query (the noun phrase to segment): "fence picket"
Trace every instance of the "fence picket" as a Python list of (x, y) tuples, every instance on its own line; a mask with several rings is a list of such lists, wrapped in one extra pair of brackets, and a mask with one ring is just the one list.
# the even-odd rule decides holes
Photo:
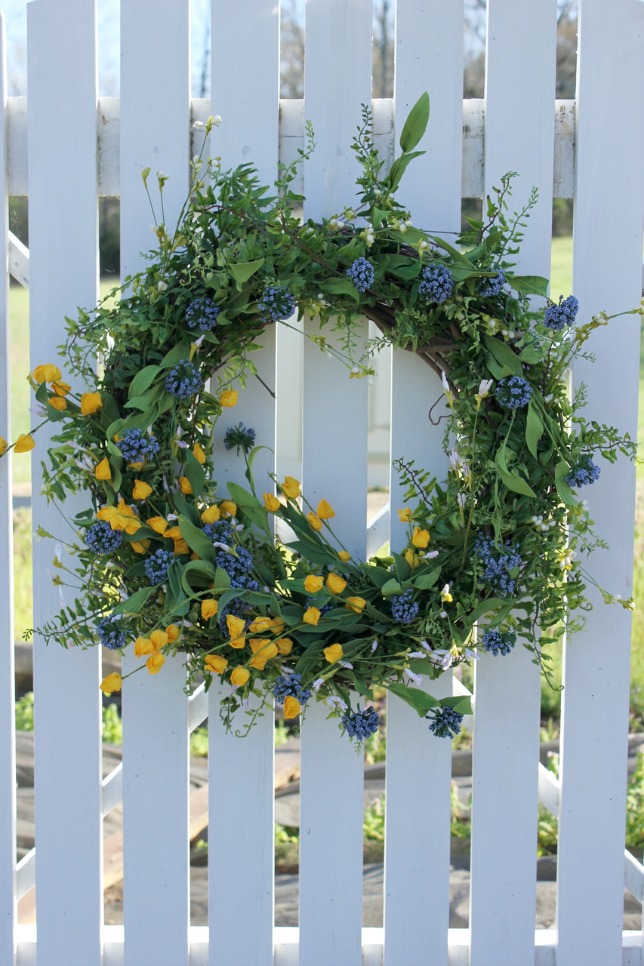
[[(189, 959), (189, 864), (188, 860), (189, 784), (188, 703), (182, 692), (184, 676), (180, 654), (151, 679), (145, 670), (123, 684), (124, 886), (125, 963), (134, 966), (147, 962), (169, 966), (187, 966)], [(141, 267), (139, 252), (149, 249), (156, 240), (149, 229), (151, 220), (148, 201), (141, 180), (141, 170), (150, 166), (149, 186), (158, 213), (156, 173), (170, 176), (163, 193), (167, 228), (171, 232), (188, 190), (190, 102), (189, 77), (189, 5), (187, 0), (168, 0), (163, 7), (163, 31), (150, 29), (159, 18), (159, 6), (152, 0), (143, 0), (136, 4), (121, 4), (121, 120), (120, 170), (121, 190), (121, 275)], [(142, 663), (128, 652), (123, 667), (129, 672)]]
[[(593, 593), (595, 608), (586, 626), (565, 648), (562, 738), (562, 773), (558, 860), (558, 965), (567, 966), (578, 963), (603, 964), (619, 961), (623, 910), (625, 782), (628, 722), (630, 614), (618, 607), (605, 607), (599, 593)], [(614, 54), (606, 53), (606, 7), (596, 0), (581, 3), (577, 87), (578, 105), (576, 197), (574, 229), (573, 281), (584, 322), (596, 311), (622, 311), (638, 304), (640, 298), (644, 185), (640, 171), (629, 160), (643, 155), (644, 125), (641, 111), (632, 111), (622, 121), (615, 110), (614, 91), (640, 92), (644, 89), (644, 65), (640, 50), (644, 35), (644, 5), (630, 0), (619, 0), (611, 6), (611, 38)], [(573, 370), (574, 384), (587, 383), (589, 400), (588, 418), (598, 417), (636, 436), (640, 320), (631, 315), (592, 335), (588, 348), (597, 356), (594, 367), (578, 359)], [(628, 597), (632, 588), (632, 529), (635, 483), (635, 471), (621, 459), (616, 466), (602, 465), (602, 479), (579, 495), (587, 499), (599, 532), (607, 535), (611, 550), (594, 552), (587, 567), (600, 585)], [(614, 246), (605, 241), (619, 238), (622, 243)]]

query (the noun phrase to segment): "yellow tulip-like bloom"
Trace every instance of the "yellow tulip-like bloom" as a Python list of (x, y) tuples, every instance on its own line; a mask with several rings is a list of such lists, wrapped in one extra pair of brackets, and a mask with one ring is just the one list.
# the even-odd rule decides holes
[(174, 540), (181, 539), (181, 532), (179, 526), (170, 527), (164, 531), (164, 537)]
[(71, 390), (71, 385), (63, 381), (56, 381), (52, 382), (51, 386), (55, 394), (60, 397), (66, 396)]
[(321, 616), (321, 612), (318, 608), (314, 607), (308, 607), (305, 612), (303, 616), (303, 622), (311, 625), (316, 626), (319, 621)]
[(152, 642), (149, 638), (141, 637), (137, 637), (134, 644), (134, 653), (136, 657), (140, 657), (150, 655), (155, 652), (155, 648)]
[(124, 531), (130, 535), (135, 534), (142, 526), (141, 522), (136, 515), (134, 510), (121, 498), (117, 506), (107, 506), (98, 511), (97, 516), (98, 520), (107, 520), (113, 530)]
[(283, 492), (288, 499), (297, 499), (301, 494), (301, 486), (298, 480), (290, 476), (286, 476), (283, 483), (280, 485)]
[(245, 621), (242, 619), (231, 614), (226, 614), (226, 624), (228, 632), (231, 638), (239, 637), (243, 632), (245, 628)]
[(40, 384), (44, 382), (56, 382), (62, 378), (62, 374), (58, 366), (51, 364), (44, 364), (36, 367), (33, 372), (33, 378), (35, 382)]
[(199, 463), (203, 465), (206, 461), (206, 455), (204, 451), (201, 446), (197, 443), (195, 443), (192, 452), (195, 458)]
[(445, 584), (441, 592), (441, 602), (445, 603), (449, 603), (453, 602), (453, 598), (450, 592), (450, 584)]
[(159, 534), (164, 534), (170, 524), (162, 517), (157, 516), (146, 519), (145, 524)]
[(166, 632), (159, 629), (155, 629), (150, 634), (150, 639), (156, 652), (157, 651), (168, 643), (168, 636)]
[(7, 450), (9, 445), (7, 441), (2, 437), (0, 435), (0, 457), (2, 457)]
[(95, 467), (95, 474), (97, 480), (104, 481), (110, 481), (112, 477), (110, 464), (108, 458), (104, 457)]
[(347, 586), (347, 581), (335, 573), (332, 572), (327, 575), (326, 583), (327, 589), (334, 594), (341, 594)]
[(314, 531), (319, 532), (322, 528), (322, 522), (316, 514), (312, 511), (310, 511), (307, 516), (307, 519), (310, 526)]
[(93, 415), (101, 409), (103, 405), (101, 395), (99, 392), (88, 392), (81, 395), (80, 400), (80, 411), (83, 416)]
[(275, 513), (280, 509), (281, 503), (278, 498), (274, 495), (269, 493), (264, 493), (263, 498), (264, 508), (269, 512)]
[(410, 522), (412, 518), (412, 513), (410, 508), (404, 508), (397, 511), (400, 522)]
[(336, 643), (323, 649), (323, 651), (326, 661), (331, 664), (335, 663), (343, 657), (343, 649), (341, 644)]
[(168, 639), (169, 643), (175, 643), (180, 638), (181, 632), (180, 628), (176, 624), (171, 624), (166, 627), (166, 632)]
[(340, 550), (339, 552), (338, 550), (338, 556), (343, 562), (347, 562), (350, 561), (351, 557), (350, 553), (348, 551), (344, 550)]
[(428, 530), (417, 527), (415, 527), (412, 537), (412, 546), (423, 549), (427, 548), (430, 540), (430, 535)]
[(308, 575), (305, 579), (304, 584), (305, 590), (309, 593), (316, 593), (320, 591), (324, 584), (324, 579), (322, 576), (312, 575)]
[(201, 612), (201, 616), (204, 620), (208, 620), (217, 614), (218, 608), (218, 601), (213, 598), (208, 598), (201, 601)]
[(239, 395), (238, 390), (223, 390), (219, 397), (220, 406), (227, 408), (232, 408), (237, 404)]
[(237, 505), (234, 501), (225, 500), (221, 502), (220, 507), (219, 506), (222, 516), (235, 517), (237, 513)]
[(420, 557), (410, 548), (408, 548), (403, 555), (405, 559), (409, 565), (412, 569), (417, 567), (421, 565), (422, 561)]
[(212, 654), (206, 655), (204, 664), (206, 670), (219, 675), (223, 674), (228, 664), (228, 660), (220, 655)]
[(211, 524), (220, 520), (221, 512), (218, 506), (213, 505), (208, 507), (202, 512), (201, 517), (202, 522), (206, 524)]
[(246, 639), (244, 635), (231, 639), (227, 642), (229, 646), (235, 649), (244, 649), (246, 641)]
[(15, 453), (22, 453), (31, 451), (35, 446), (35, 439), (29, 434), (20, 434), (14, 446)]
[(134, 487), (133, 486), (132, 496), (134, 500), (145, 500), (152, 492), (152, 487), (143, 481), (136, 479)]
[(364, 609), (366, 605), (366, 600), (358, 596), (354, 596), (346, 598), (346, 607), (351, 610), (355, 613), (361, 613)]
[(243, 687), (248, 681), (250, 677), (250, 673), (247, 668), (239, 666), (235, 668), (232, 672), (230, 680), (234, 687)]
[(131, 541), (130, 546), (136, 554), (142, 554), (146, 552), (152, 542), (148, 539), (147, 539), (143, 541)]
[[(188, 554), (191, 551), (185, 539), (181, 538), (174, 541), (173, 551), (176, 556)], [(198, 557), (195, 559), (199, 559)]]
[(284, 716), (285, 720), (290, 720), (295, 718), (301, 713), (301, 706), (299, 701), (291, 695), (288, 695), (284, 701)]
[(251, 667), (253, 667), (259, 670), (264, 670), (267, 661), (277, 656), (278, 650), (276, 644), (264, 639), (257, 639), (250, 642), (254, 654), (249, 663)]
[(259, 616), (254, 619), (250, 625), (250, 631), (254, 633), (263, 633), (272, 628), (272, 622), (269, 617)]
[(181, 493), (185, 495), (189, 495), (193, 493), (192, 487), (190, 482), (188, 478), (184, 476), (179, 478), (179, 484)]
[(112, 672), (103, 679), (100, 685), (100, 689), (107, 695), (109, 695), (116, 691), (120, 691), (122, 686), (122, 676), (116, 672)]
[(280, 617), (275, 617), (271, 619), (271, 632), (277, 635), (282, 634), (285, 628), (285, 621)]
[(281, 638), (275, 641), (279, 654), (283, 656), (286, 656), (291, 653), (293, 645), (293, 641), (289, 638)]
[(317, 509), (317, 516), (322, 520), (330, 519), (335, 516), (335, 512), (330, 504), (325, 500), (323, 499), (319, 501)]
[(55, 395), (47, 399), (48, 404), (57, 411), (61, 412), (67, 410), (67, 401), (63, 398), (57, 395)]
[(150, 656), (146, 662), (147, 668), (150, 674), (158, 674), (165, 662), (165, 658), (163, 654), (159, 652), (156, 652)]

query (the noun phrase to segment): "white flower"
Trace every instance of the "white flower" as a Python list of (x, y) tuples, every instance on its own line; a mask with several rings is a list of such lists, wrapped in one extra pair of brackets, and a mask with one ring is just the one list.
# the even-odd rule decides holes
[(441, 667), (444, 670), (449, 669), (453, 663), (454, 659), (454, 655), (448, 650), (437, 650), (431, 653), (431, 659), (434, 664)]
[(327, 698), (323, 702), (327, 707), (332, 708), (338, 708), (342, 710), (345, 710), (347, 706), (345, 702), (337, 695), (332, 695)]
[(420, 685), (422, 682), (421, 676), (413, 672), (409, 669), (404, 669), (404, 676), (406, 679), (406, 683), (412, 683), (418, 685)]
[(159, 280), (157, 284), (157, 288), (159, 292), (163, 292), (167, 290), (168, 286), (168, 285), (165, 281), (161, 280)]
[(316, 693), (319, 689), (324, 683), (324, 678), (320, 677), (320, 678), (316, 679), (311, 686), (311, 689)]
[(432, 550), (422, 554), (423, 559), (428, 560), (433, 559), (439, 555), (439, 551), (437, 550)]
[(464, 493), (457, 493), (457, 500), (460, 510), (464, 510), (467, 500), (467, 495)]

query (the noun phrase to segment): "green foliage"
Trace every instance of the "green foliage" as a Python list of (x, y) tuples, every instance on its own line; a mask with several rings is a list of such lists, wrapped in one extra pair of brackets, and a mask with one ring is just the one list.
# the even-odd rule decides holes
[(33, 692), (29, 692), (16, 701), (15, 708), (15, 724), (16, 730), (23, 731), (33, 731), (34, 727), (34, 697)]

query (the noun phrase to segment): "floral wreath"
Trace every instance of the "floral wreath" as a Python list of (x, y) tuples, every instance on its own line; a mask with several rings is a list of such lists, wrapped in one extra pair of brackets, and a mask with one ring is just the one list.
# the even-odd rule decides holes
[[(409, 115), (400, 137), (401, 154), (386, 173), (371, 138), (371, 113), (366, 109), (352, 147), (360, 164), (357, 205), (323, 222), (301, 221), (291, 182), (315, 146), (311, 129), (297, 162), (282, 169), (272, 196), (249, 164), (224, 172), (216, 161), (194, 160), (191, 191), (173, 233), (161, 222), (147, 266), (92, 310), (67, 321), (66, 366), (82, 393), (74, 392), (56, 364), (39, 365), (30, 376), (45, 422), (58, 424), (44, 466), (44, 493), (58, 502), (76, 490), (89, 494), (92, 505), (74, 518), (76, 568), (58, 567), (56, 582), (83, 575), (81, 596), (38, 632), (64, 645), (131, 648), (150, 674), (160, 673), (168, 653), (185, 653), (187, 690), (217, 678), (230, 685), (221, 712), (227, 724), (251, 694), (283, 704), (285, 719), (296, 720), (313, 696), (325, 702), (347, 736), (360, 741), (379, 728), (373, 688), (383, 687), (411, 704), (438, 737), (453, 737), (470, 708), (467, 697), (434, 698), (419, 684), (485, 652), (501, 659), (520, 642), (547, 673), (544, 647), (580, 625), (587, 578), (580, 559), (600, 544), (577, 490), (599, 478), (598, 457), (634, 456), (631, 438), (581, 416), (583, 386), (570, 399), (566, 373), (593, 330), (610, 318), (603, 313), (577, 326), (577, 298), (547, 299), (547, 280), (511, 271), (536, 191), (522, 212), (509, 216), (510, 173), (487, 201), (486, 223), (473, 220), (453, 245), (415, 226), (394, 194), (429, 121), (429, 97), (424, 93)], [(296, 479), (267, 480), (258, 488), (251, 472), (256, 432), (241, 423), (226, 432), (223, 445), (245, 461), (248, 488), (230, 482), (222, 495), (213, 477), (213, 424), (255, 373), (251, 354), (264, 327), (288, 323), (295, 312), (320, 320), (319, 346), (344, 360), (354, 377), (371, 373), (370, 355), (386, 344), (416, 352), (440, 375), (448, 408), (444, 446), (451, 464), (443, 482), (403, 458), (393, 462), (407, 493), (398, 517), (408, 525), (405, 541), (365, 561), (353, 560), (332, 525), (334, 509), (325, 499), (310, 507)], [(382, 333), (358, 356), (354, 328), (366, 316)], [(107, 695), (121, 687), (122, 676), (112, 672), (100, 684)], [(12, 444), (17, 453), (34, 447), (33, 431)]]

